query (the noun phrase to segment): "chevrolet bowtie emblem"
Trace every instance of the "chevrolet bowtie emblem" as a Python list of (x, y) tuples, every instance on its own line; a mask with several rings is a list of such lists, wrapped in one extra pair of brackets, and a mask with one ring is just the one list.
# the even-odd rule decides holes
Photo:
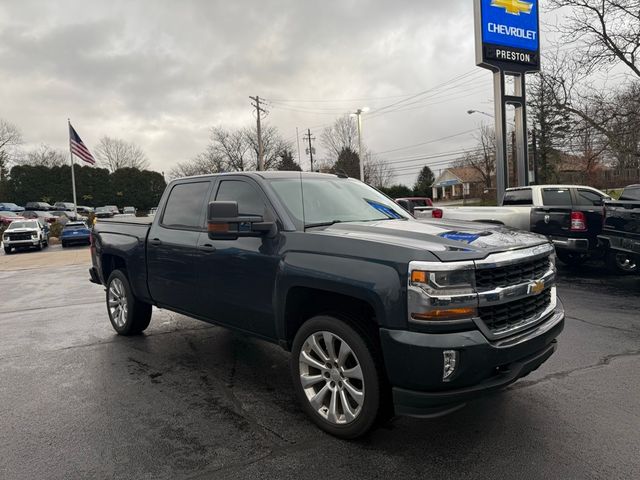
[(529, 293), (534, 295), (538, 295), (544, 290), (545, 286), (544, 281), (536, 281), (536, 282), (529, 284)]
[(521, 0), (491, 0), (491, 6), (505, 9), (507, 13), (514, 15), (519, 15), (522, 13), (530, 14), (532, 9), (533, 5), (532, 3)]

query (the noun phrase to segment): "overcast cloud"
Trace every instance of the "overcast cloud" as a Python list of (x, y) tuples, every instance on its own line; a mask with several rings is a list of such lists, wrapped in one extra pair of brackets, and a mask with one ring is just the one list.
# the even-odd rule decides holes
[[(153, 170), (165, 171), (204, 150), (210, 126), (239, 127), (254, 123), (249, 94), (273, 99), (267, 121), (295, 144), (296, 126), (320, 136), (322, 125), (358, 107), (369, 106), (373, 113), (363, 116), (365, 142), (375, 154), (473, 129), (490, 118), (465, 113), (469, 108), (492, 112), (491, 73), (474, 66), (472, 1), (468, 0), (377, 1), (243, 0), (161, 1), (19, 1), (0, 4), (0, 116), (20, 126), (28, 146), (44, 143), (66, 150), (68, 116), (90, 149), (103, 134), (137, 142), (149, 156)], [(424, 161), (408, 161), (407, 157), (454, 151), (475, 144), (471, 133), (409, 149), (379, 154), (396, 165), (397, 180), (409, 184)], [(440, 88), (406, 110), (374, 115), (375, 109), (436, 86), (453, 79), (449, 89)], [(436, 172), (445, 165), (441, 159), (427, 160)], [(309, 168), (303, 145), (302, 166)]]

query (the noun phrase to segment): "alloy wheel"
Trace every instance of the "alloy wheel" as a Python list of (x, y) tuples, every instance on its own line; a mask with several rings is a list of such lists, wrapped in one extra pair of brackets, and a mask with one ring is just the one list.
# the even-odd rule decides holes
[(125, 288), (123, 282), (118, 278), (114, 278), (110, 284), (108, 294), (108, 306), (111, 317), (113, 321), (118, 328), (124, 327), (127, 317), (128, 308)]
[(361, 364), (352, 349), (342, 338), (328, 331), (320, 331), (312, 334), (305, 340), (299, 355), (299, 374), (301, 385), (312, 408), (327, 421), (333, 424), (348, 424), (354, 421), (360, 413), (364, 402), (365, 388)]

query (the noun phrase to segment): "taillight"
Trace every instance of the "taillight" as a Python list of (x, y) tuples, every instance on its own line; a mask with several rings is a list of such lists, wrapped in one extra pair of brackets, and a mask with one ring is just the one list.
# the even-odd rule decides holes
[(432, 218), (443, 218), (443, 213), (442, 209), (436, 208), (432, 210)]
[(570, 217), (571, 224), (570, 227), (570, 231), (586, 231), (587, 229), (586, 221), (586, 217), (584, 213), (579, 211), (572, 211)]

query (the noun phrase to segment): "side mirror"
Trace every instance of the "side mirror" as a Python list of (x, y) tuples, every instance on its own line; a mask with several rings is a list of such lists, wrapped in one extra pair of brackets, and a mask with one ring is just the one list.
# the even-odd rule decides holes
[(234, 240), (240, 237), (259, 237), (264, 235), (271, 236), (275, 235), (276, 227), (274, 222), (264, 222), (262, 216), (239, 216), (238, 211), (238, 205), (236, 201), (215, 201), (209, 203), (207, 221), (209, 238), (213, 240)]

